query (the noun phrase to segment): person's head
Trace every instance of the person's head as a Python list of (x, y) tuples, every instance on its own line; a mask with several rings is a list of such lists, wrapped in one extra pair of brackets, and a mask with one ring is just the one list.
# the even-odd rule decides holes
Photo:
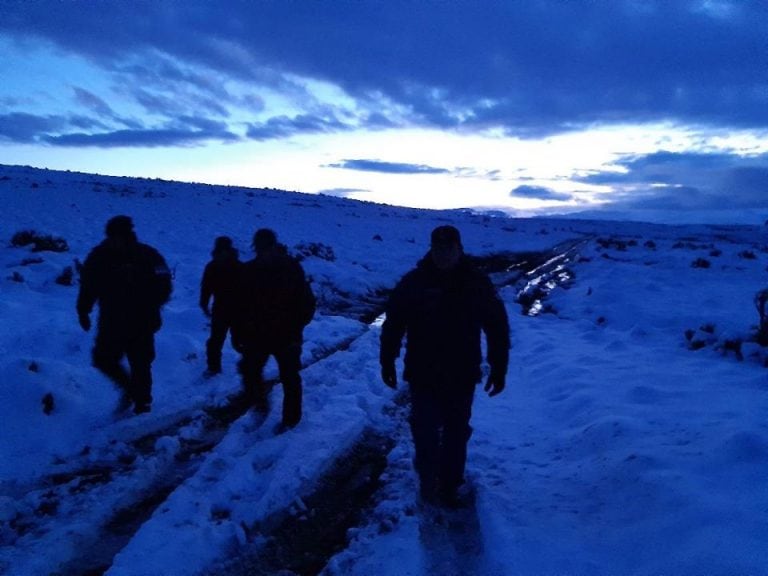
[(432, 260), (436, 267), (441, 270), (449, 270), (454, 268), (459, 262), (463, 253), (463, 248), (459, 231), (456, 227), (445, 225), (434, 229), (431, 234), (431, 247), (430, 252)]
[(113, 243), (119, 246), (124, 246), (137, 241), (136, 235), (134, 231), (132, 219), (128, 216), (123, 215), (119, 215), (110, 219), (107, 223), (105, 229), (105, 233), (108, 239)]
[(220, 236), (215, 239), (214, 246), (212, 253), (213, 256), (232, 252), (234, 250), (233, 245), (232, 239), (227, 236)]
[(276, 233), (272, 230), (267, 228), (263, 228), (256, 231), (253, 238), (252, 246), (258, 254), (266, 254), (271, 252), (278, 245)]

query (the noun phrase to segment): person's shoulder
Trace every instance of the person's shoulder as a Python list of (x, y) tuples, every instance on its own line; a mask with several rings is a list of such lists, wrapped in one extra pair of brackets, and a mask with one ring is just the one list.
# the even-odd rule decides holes
[(241, 261), (239, 267), (241, 271), (247, 271), (253, 269), (259, 265), (257, 258), (252, 258), (247, 260)]
[(153, 268), (155, 274), (160, 275), (170, 274), (168, 266), (164, 258), (158, 250), (152, 246), (144, 243), (138, 242), (135, 247), (136, 252), (139, 256), (139, 261), (141, 265)]
[(246, 278), (250, 278), (256, 276), (258, 276), (263, 273), (264, 267), (263, 262), (259, 258), (255, 257), (245, 261), (241, 261), (237, 269), (240, 276)]
[(100, 262), (109, 259), (112, 255), (112, 251), (109, 245), (106, 241), (102, 241), (91, 249), (88, 254), (86, 258), (86, 263), (89, 264)]
[(101, 242), (92, 247), (88, 254), (89, 256), (102, 254), (107, 252), (108, 248), (106, 241), (101, 241)]
[(156, 258), (162, 258), (162, 256), (158, 250), (154, 247), (148, 244), (140, 242), (137, 242), (135, 246), (136, 251), (142, 254)]
[(303, 264), (302, 266), (301, 261), (297, 256), (291, 254), (286, 248), (278, 253), (275, 259), (275, 265), (298, 272), (304, 273)]
[(419, 264), (405, 273), (398, 281), (396, 288), (400, 290), (409, 290), (426, 282), (429, 275), (428, 269), (419, 263)]
[(419, 265), (408, 270), (401, 278), (401, 281), (406, 281), (408, 282), (416, 280), (423, 277), (427, 274), (427, 269)]
[(232, 269), (236, 269), (240, 267), (246, 263), (240, 261), (238, 258), (212, 258), (206, 265), (207, 269), (215, 270), (228, 271)]

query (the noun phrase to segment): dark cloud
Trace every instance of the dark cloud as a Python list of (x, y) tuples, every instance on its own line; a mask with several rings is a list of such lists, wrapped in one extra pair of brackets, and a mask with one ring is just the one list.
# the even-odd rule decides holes
[(731, 192), (743, 202), (748, 201), (763, 207), (768, 205), (768, 158), (763, 166), (738, 167), (731, 170), (725, 175), (722, 189), (724, 193)]
[(765, 209), (768, 186), (768, 155), (746, 157), (726, 154), (682, 153), (660, 152), (643, 156), (629, 158), (620, 163), (626, 169), (624, 173), (607, 172), (583, 178), (581, 182), (611, 186), (614, 191), (607, 209), (693, 210), (742, 209)]
[[(44, 0), (4, 0), (1, 8), (0, 35), (45, 38), (110, 70), (126, 72), (126, 62), (152, 62), (130, 70), (137, 86), (169, 84), (192, 87), (202, 100), (227, 106), (232, 97), (210, 72), (283, 90), (297, 89), (290, 78), (295, 75), (326, 81), (344, 88), (363, 109), (379, 112), (376, 123), (401, 122), (380, 106), (387, 101), (412, 124), (442, 127), (467, 126), (499, 126), (509, 133), (528, 136), (573, 129), (599, 123), (668, 121), (732, 127), (768, 127), (768, 94), (764, 74), (768, 48), (765, 31), (768, 24), (768, 4), (761, 2), (682, 0), (597, 0), (589, 2), (489, 0), (481, 3), (407, 0), (344, 2), (254, 2), (250, 0), (171, 2), (104, 0), (95, 4)], [(280, 120), (275, 131), (268, 124), (254, 126), (255, 138), (281, 137), (301, 129), (301, 125)], [(318, 124), (307, 123), (308, 130), (317, 132)]]
[(179, 118), (174, 124), (160, 127), (152, 127), (138, 126), (131, 128), (107, 130), (93, 130), (86, 132), (64, 132), (57, 134), (49, 134), (39, 139), (43, 142), (54, 146), (75, 147), (146, 147), (187, 146), (194, 145), (213, 140), (217, 141), (232, 142), (239, 140), (238, 136), (228, 131), (226, 124), (201, 117), (188, 116)]
[(343, 123), (334, 116), (319, 116), (308, 114), (301, 114), (292, 117), (286, 116), (274, 117), (265, 122), (250, 124), (247, 129), (247, 137), (254, 140), (268, 140), (292, 136), (297, 134), (316, 133), (330, 133), (350, 130), (353, 126)]
[(365, 159), (348, 159), (338, 163), (330, 164), (329, 167), (360, 171), (393, 174), (440, 174), (449, 173), (450, 171), (444, 168), (433, 167), (425, 165), (404, 163), (399, 163)]
[(701, 210), (724, 207), (721, 203), (719, 206), (716, 197), (694, 187), (684, 186), (657, 186), (659, 187), (633, 189), (629, 191), (618, 191), (611, 196), (611, 201), (603, 207), (606, 209), (676, 211)]
[[(66, 123), (67, 125), (67, 130), (105, 131), (110, 130), (110, 124), (93, 117), (92, 116), (76, 115), (68, 118)], [(139, 128), (141, 124), (136, 124), (133, 128)]]
[[(160, 126), (148, 126), (143, 121), (128, 117), (119, 117), (108, 103), (90, 91), (73, 86), (74, 99), (81, 105), (85, 112), (68, 116), (13, 113), (0, 116), (0, 139), (20, 143), (39, 143), (59, 146), (130, 147), (134, 146), (147, 147), (186, 145), (207, 141), (231, 142), (239, 139), (225, 123), (205, 117), (187, 113), (189, 107), (179, 106), (177, 101), (170, 98), (161, 101), (159, 96), (151, 100), (148, 95), (146, 101), (138, 100), (145, 104), (147, 109), (161, 118), (165, 116), (168, 120), (159, 122)], [(210, 112), (215, 106), (209, 105), (206, 111)], [(226, 110), (222, 108), (219, 112), (226, 114)]]
[(168, 58), (154, 54), (144, 55), (141, 64), (115, 65), (112, 69), (116, 85), (114, 91), (119, 94), (132, 96), (148, 113), (172, 116), (176, 114), (205, 113), (220, 117), (230, 116), (229, 107), (240, 104), (240, 100), (225, 88), (225, 79), (214, 72), (203, 73), (191, 70), (189, 66), (183, 66)]
[(236, 141), (237, 137), (227, 132), (185, 129), (181, 128), (167, 128), (163, 129), (122, 130), (100, 133), (71, 133), (43, 138), (45, 142), (54, 146), (71, 147), (154, 147), (177, 146), (188, 146), (211, 140), (223, 140)]
[(144, 109), (149, 114), (163, 116), (171, 118), (181, 115), (195, 113), (199, 114), (204, 113), (220, 118), (227, 118), (230, 114), (226, 106), (217, 100), (200, 95), (188, 95), (183, 101), (178, 94), (153, 92), (141, 88), (133, 90), (133, 97)]
[(526, 185), (521, 185), (511, 191), (510, 196), (543, 200), (569, 201), (573, 199), (572, 194), (558, 192), (546, 187)]
[(155, 128), (132, 124), (130, 128), (114, 129), (106, 124), (86, 116), (76, 116), (69, 118), (54, 116), (40, 116), (16, 113), (0, 116), (0, 140), (26, 144), (39, 143), (57, 146), (78, 147), (138, 147), (185, 146), (211, 140), (231, 142), (241, 139), (228, 130), (225, 124), (198, 117), (182, 117), (176, 122), (174, 127)]
[(111, 107), (101, 98), (89, 91), (78, 87), (73, 87), (76, 100), (86, 108), (92, 111), (99, 116), (114, 117), (115, 114)]
[(10, 113), (12, 114), (0, 115), (0, 139), (18, 143), (32, 143), (36, 142), (40, 134), (55, 131), (68, 124), (63, 118), (54, 116), (42, 116), (20, 113)]

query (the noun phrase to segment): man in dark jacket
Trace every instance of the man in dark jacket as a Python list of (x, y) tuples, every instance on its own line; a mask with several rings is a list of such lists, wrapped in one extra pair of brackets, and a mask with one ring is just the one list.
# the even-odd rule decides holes
[[(161, 327), (161, 308), (168, 300), (172, 291), (171, 275), (164, 259), (155, 249), (137, 241), (131, 218), (127, 216), (115, 216), (107, 222), (105, 239), (88, 254), (80, 273), (80, 288), (76, 306), (80, 325), (87, 332), (91, 326), (90, 313), (95, 303), (99, 305), (98, 330), (92, 356), (94, 366), (113, 380), (122, 391), (121, 408), (127, 408), (133, 403), (135, 414), (150, 411), (152, 381), (151, 364), (155, 357), (154, 335)], [(131, 371), (126, 370), (120, 362), (126, 355)]]
[[(233, 321), (235, 310), (235, 299), (241, 264), (237, 249), (233, 248), (232, 240), (226, 236), (216, 237), (211, 259), (205, 267), (201, 283), (199, 304), (205, 315), (211, 319), (211, 325), (210, 336), (206, 343), (206, 354), (207, 364), (206, 377), (221, 373), (222, 348)], [(213, 298), (212, 309), (209, 305)]]
[(304, 270), (297, 260), (289, 255), (285, 246), (278, 243), (276, 234), (271, 229), (260, 229), (254, 235), (253, 246), (256, 252), (255, 258), (243, 264), (238, 294), (237, 316), (233, 329), (233, 338), (242, 357), (239, 367), (247, 399), (261, 412), (268, 412), (268, 388), (263, 378), (263, 369), (271, 354), (276, 359), (283, 388), (282, 428), (292, 428), (298, 424), (302, 415), (301, 356), (304, 328), (311, 320), (315, 310), (315, 298), (306, 279)]
[(463, 482), (468, 443), (471, 433), (470, 421), (475, 385), (481, 378), (481, 331), (485, 333), (490, 374), (485, 387), (491, 397), (504, 390), (510, 344), (508, 319), (505, 308), (488, 277), (475, 268), (463, 252), (459, 231), (454, 226), (440, 226), (432, 231), (430, 252), (398, 284), (390, 297), (382, 330), (380, 356), (383, 382), (394, 389), (397, 384), (395, 361), (399, 354), (402, 338), (407, 334), (403, 377), (409, 384), (411, 403), (410, 424), (415, 447), (414, 465), (420, 480), (420, 493), (424, 501), (458, 505), (458, 489)]

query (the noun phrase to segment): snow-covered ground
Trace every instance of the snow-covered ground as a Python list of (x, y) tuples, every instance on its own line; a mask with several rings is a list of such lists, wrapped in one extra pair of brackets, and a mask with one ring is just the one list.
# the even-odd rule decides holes
[[(633, 223), (560, 220), (516, 220), (465, 213), (422, 211), (290, 193), (127, 179), (0, 166), (0, 268), (0, 573), (19, 575), (75, 574), (115, 530), (120, 514), (164, 486), (171, 486), (151, 516), (134, 527), (104, 563), (110, 576), (224, 574), (239, 555), (258, 555), (266, 520), (284, 513), (311, 514), (304, 502), (322, 477), (368, 429), (396, 440), (370, 511), (349, 533), (349, 544), (325, 566), (326, 575), (414, 574), (659, 575), (663, 574), (768, 575), (768, 371), (764, 349), (748, 341), (758, 320), (752, 296), (767, 285), (768, 237), (757, 227), (665, 226)], [(425, 253), (431, 228), (446, 222), (460, 227), (468, 253), (544, 251), (568, 240), (586, 240), (568, 267), (573, 276), (568, 288), (555, 288), (539, 316), (523, 316), (514, 298), (526, 279), (500, 289), (511, 318), (513, 341), (507, 391), (491, 400), (478, 388), (467, 474), (477, 497), (473, 507), (455, 513), (424, 510), (417, 504), (410, 440), (393, 392), (379, 382), (378, 328), (343, 312), (345, 303), (377, 298)], [(187, 463), (187, 473), (176, 481), (185, 444), (203, 436), (208, 411), (226, 405), (239, 390), (235, 352), (226, 347), (223, 375), (204, 381), (206, 320), (196, 305), (199, 281), (216, 235), (229, 234), (247, 259), (251, 234), (260, 226), (272, 227), (293, 252), (307, 255), (303, 263), (320, 298), (320, 310), (305, 332), (305, 418), (295, 430), (275, 436), (276, 413), (261, 424), (250, 412), (235, 420), (217, 443)], [(174, 292), (157, 339), (153, 412), (138, 417), (114, 417), (118, 393), (89, 363), (93, 334), (80, 331), (74, 310), (77, 287), (56, 283), (62, 271), (102, 239), (105, 220), (121, 212), (133, 216), (139, 238), (159, 249), (175, 272)], [(13, 236), (24, 229), (65, 239), (69, 251), (53, 252), (10, 246)], [(153, 445), (136, 454), (135, 441), (150, 434)], [(279, 385), (273, 392), (273, 403), (281, 403)], [(742, 361), (730, 350), (740, 342)]]

